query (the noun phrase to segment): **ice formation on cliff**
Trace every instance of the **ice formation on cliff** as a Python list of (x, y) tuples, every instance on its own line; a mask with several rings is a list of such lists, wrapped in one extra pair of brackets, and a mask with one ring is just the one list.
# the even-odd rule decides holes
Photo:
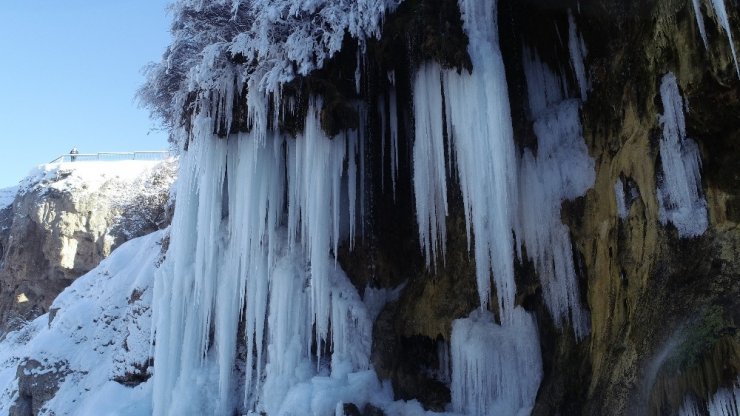
[(708, 225), (706, 202), (703, 196), (701, 181), (701, 159), (698, 146), (694, 141), (686, 136), (686, 131), (683, 99), (678, 88), (676, 78), (671, 72), (663, 77), (660, 88), (660, 93), (664, 111), (660, 119), (662, 130), (660, 145), (660, 157), (662, 165), (662, 172), (658, 179), (657, 197), (659, 204), (659, 219), (662, 224), (671, 223), (676, 227), (680, 237), (695, 237), (704, 233)]

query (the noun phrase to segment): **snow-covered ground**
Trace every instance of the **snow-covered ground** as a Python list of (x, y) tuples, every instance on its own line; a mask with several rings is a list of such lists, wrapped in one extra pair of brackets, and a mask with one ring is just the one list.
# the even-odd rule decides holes
[[(58, 383), (58, 390), (52, 399), (44, 404), (39, 414), (74, 415), (140, 415), (151, 414), (151, 382), (145, 382), (131, 388), (121, 383), (148, 378), (151, 320), (151, 289), (165, 231), (159, 231), (126, 243), (116, 250), (96, 268), (76, 281), (56, 298), (52, 306), (53, 317), (46, 313), (17, 331), (7, 334), (0, 344), (0, 414), (7, 414), (19, 397), (19, 381), (16, 375), (17, 368), (30, 360), (38, 361), (41, 365), (25, 365), (25, 377), (37, 380), (46, 380), (49, 388)], [(48, 373), (57, 373), (49, 378)]]

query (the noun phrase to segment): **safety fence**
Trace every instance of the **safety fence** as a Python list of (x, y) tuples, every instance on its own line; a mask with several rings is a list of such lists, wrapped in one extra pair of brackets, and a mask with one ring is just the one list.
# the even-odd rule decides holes
[(89, 161), (114, 161), (137, 160), (163, 160), (173, 156), (172, 152), (166, 151), (136, 151), (132, 152), (110, 152), (90, 153), (68, 154), (61, 155), (50, 162), (51, 164), (58, 163), (80, 162)]

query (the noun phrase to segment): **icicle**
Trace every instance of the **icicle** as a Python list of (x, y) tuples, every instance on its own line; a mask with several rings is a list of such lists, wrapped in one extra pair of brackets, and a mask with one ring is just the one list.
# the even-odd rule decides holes
[(740, 66), (738, 63), (737, 55), (732, 35), (724, 0), (711, 0), (711, 3), (718, 20), (723, 29), (727, 35), (731, 50), (736, 70), (738, 76), (740, 79)]
[(361, 68), (362, 62), (361, 57), (360, 48), (359, 45), (356, 54), (356, 68), (354, 76), (355, 78), (355, 89), (358, 96), (361, 92), (361, 78), (362, 72)]
[(445, 172), (444, 143), (442, 125), (442, 89), (440, 77), (440, 67), (435, 64), (429, 64), (419, 70), (415, 76), (414, 91), (415, 139), (413, 152), (414, 174), (414, 188), (416, 200), (417, 223), (419, 227), (420, 241), (428, 269), (435, 263), (439, 254), (444, 255), (446, 238), (447, 193)]
[(533, 317), (518, 306), (511, 311), (511, 318), (508, 324), (500, 326), (495, 323), (491, 313), (477, 309), (470, 317), (453, 321), (451, 342), (452, 380), (451, 385), (452, 407), (454, 411), (473, 416), (530, 414), (543, 374), (537, 329)]
[(351, 131), (346, 134), (347, 145), (348, 147), (347, 153), (348, 163), (347, 174), (348, 178), (349, 230), (350, 249), (353, 249), (355, 241), (357, 220), (356, 216), (357, 200), (357, 162), (356, 164), (358, 141), (358, 136), (356, 131)]
[(357, 109), (359, 117), (359, 124), (358, 135), (359, 139), (358, 144), (358, 153), (360, 162), (359, 166), (360, 172), (359, 178), (360, 202), (360, 218), (361, 224), (360, 231), (364, 237), (365, 231), (366, 205), (366, 170), (365, 163), (366, 137), (367, 115), (366, 109), (360, 104), (358, 104)]
[(568, 47), (570, 52), (571, 63), (579, 86), (581, 100), (585, 102), (587, 98), (587, 91), (589, 88), (589, 83), (584, 63), (585, 58), (587, 55), (587, 50), (583, 39), (578, 32), (577, 29), (574, 17), (571, 11), (568, 11), (569, 31)]
[(398, 163), (399, 159), (398, 152), (398, 117), (397, 100), (395, 87), (392, 87), (389, 92), (389, 119), (390, 137), (391, 151), (390, 155), (391, 159), (391, 173), (394, 201), (396, 194), (396, 186), (398, 174)]
[(660, 90), (665, 113), (659, 118), (663, 129), (660, 144), (660, 154), (662, 165), (662, 174), (658, 181), (657, 196), (659, 204), (659, 218), (662, 225), (671, 222), (677, 228), (680, 237), (694, 237), (703, 234), (708, 225), (706, 204), (701, 191), (701, 161), (698, 147), (694, 141), (686, 137), (683, 101), (675, 77), (671, 72), (663, 77)]
[(696, 19), (697, 24), (705, 49), (708, 49), (708, 43), (703, 16), (701, 11), (700, 4), (700, 0), (692, 0), (693, 7)]
[(384, 191), (385, 179), (385, 160), (386, 138), (386, 112), (385, 95), (381, 94), (378, 98), (378, 102), (377, 109), (380, 121), (381, 155), (381, 191)]
[(317, 340), (327, 340), (330, 314), (329, 303), (330, 293), (328, 279), (329, 269), (325, 257), (332, 249), (336, 250), (338, 243), (340, 185), (346, 149), (345, 144), (340, 140), (333, 141), (327, 137), (321, 128), (318, 116), (319, 104), (310, 106), (306, 120), (304, 134), (295, 140), (296, 156), (289, 158), (295, 163), (299, 163), (303, 169), (288, 169), (301, 175), (293, 181), (301, 181), (301, 194), (298, 201), (291, 201), (289, 206), (300, 208), (302, 229), (302, 235), (311, 267), (312, 314), (316, 327)]

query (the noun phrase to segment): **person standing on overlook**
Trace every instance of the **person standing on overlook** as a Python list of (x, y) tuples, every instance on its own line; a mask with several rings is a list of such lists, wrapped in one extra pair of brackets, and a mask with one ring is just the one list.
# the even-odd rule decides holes
[(70, 150), (71, 159), (71, 163), (72, 162), (76, 161), (77, 156), (75, 155), (79, 154), (78, 148), (74, 147)]

